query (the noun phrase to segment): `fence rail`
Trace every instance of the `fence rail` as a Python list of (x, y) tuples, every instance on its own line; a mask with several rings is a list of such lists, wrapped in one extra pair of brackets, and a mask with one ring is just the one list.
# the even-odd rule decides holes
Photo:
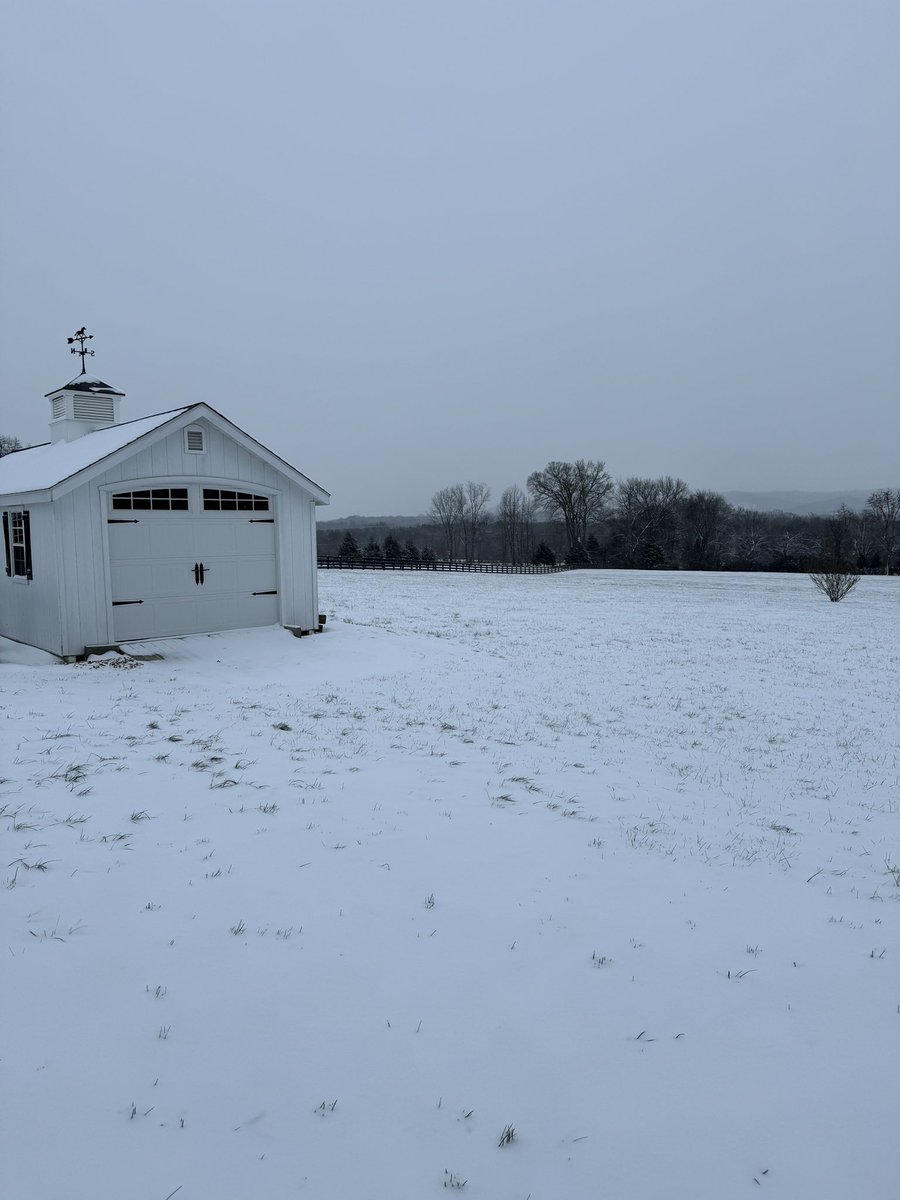
[(354, 558), (331, 555), (319, 555), (317, 560), (319, 569), (462, 572), (501, 574), (541, 574), (561, 572), (569, 568), (564, 565), (547, 566), (543, 565), (498, 563), (494, 562), (468, 562), (460, 560), (437, 560), (429, 562), (416, 562), (409, 560), (397, 560), (381, 558)]

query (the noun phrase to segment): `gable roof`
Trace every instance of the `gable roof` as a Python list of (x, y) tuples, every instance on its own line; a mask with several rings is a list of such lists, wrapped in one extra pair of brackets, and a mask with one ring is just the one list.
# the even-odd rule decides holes
[(153, 435), (162, 436), (202, 416), (312, 494), (316, 504), (328, 504), (330, 499), (329, 493), (206, 404), (201, 403), (168, 411), (85, 434), (70, 442), (47, 443), (14, 452), (0, 459), (0, 496), (47, 491), (63, 487), (64, 492), (108, 468), (111, 458), (127, 457), (128, 449), (143, 439), (157, 440)]

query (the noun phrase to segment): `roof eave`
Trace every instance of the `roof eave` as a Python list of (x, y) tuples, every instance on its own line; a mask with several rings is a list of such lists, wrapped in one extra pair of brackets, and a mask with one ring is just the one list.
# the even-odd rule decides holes
[(35, 489), (25, 491), (0, 493), (0, 503), (4, 508), (8, 508), (19, 505), (26, 505), (47, 502), (53, 498), (51, 488)]

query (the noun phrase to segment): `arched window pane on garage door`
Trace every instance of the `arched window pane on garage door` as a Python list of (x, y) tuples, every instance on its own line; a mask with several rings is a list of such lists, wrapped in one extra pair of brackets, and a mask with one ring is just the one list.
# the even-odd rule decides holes
[(187, 487), (180, 488), (161, 488), (134, 490), (122, 493), (112, 494), (112, 510), (186, 511), (189, 507)]
[(270, 504), (267, 496), (232, 490), (216, 488), (203, 488), (203, 510), (208, 511), (268, 511)]

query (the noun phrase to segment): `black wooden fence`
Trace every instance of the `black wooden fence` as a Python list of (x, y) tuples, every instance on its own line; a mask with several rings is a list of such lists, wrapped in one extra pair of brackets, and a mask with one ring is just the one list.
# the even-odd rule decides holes
[(425, 562), (400, 559), (370, 558), (357, 558), (329, 555), (319, 555), (317, 560), (319, 569), (412, 571), (471, 572), (497, 574), (540, 574), (560, 572), (569, 569), (564, 565), (548, 565), (515, 564), (492, 562), (468, 562), (461, 560), (438, 560)]

